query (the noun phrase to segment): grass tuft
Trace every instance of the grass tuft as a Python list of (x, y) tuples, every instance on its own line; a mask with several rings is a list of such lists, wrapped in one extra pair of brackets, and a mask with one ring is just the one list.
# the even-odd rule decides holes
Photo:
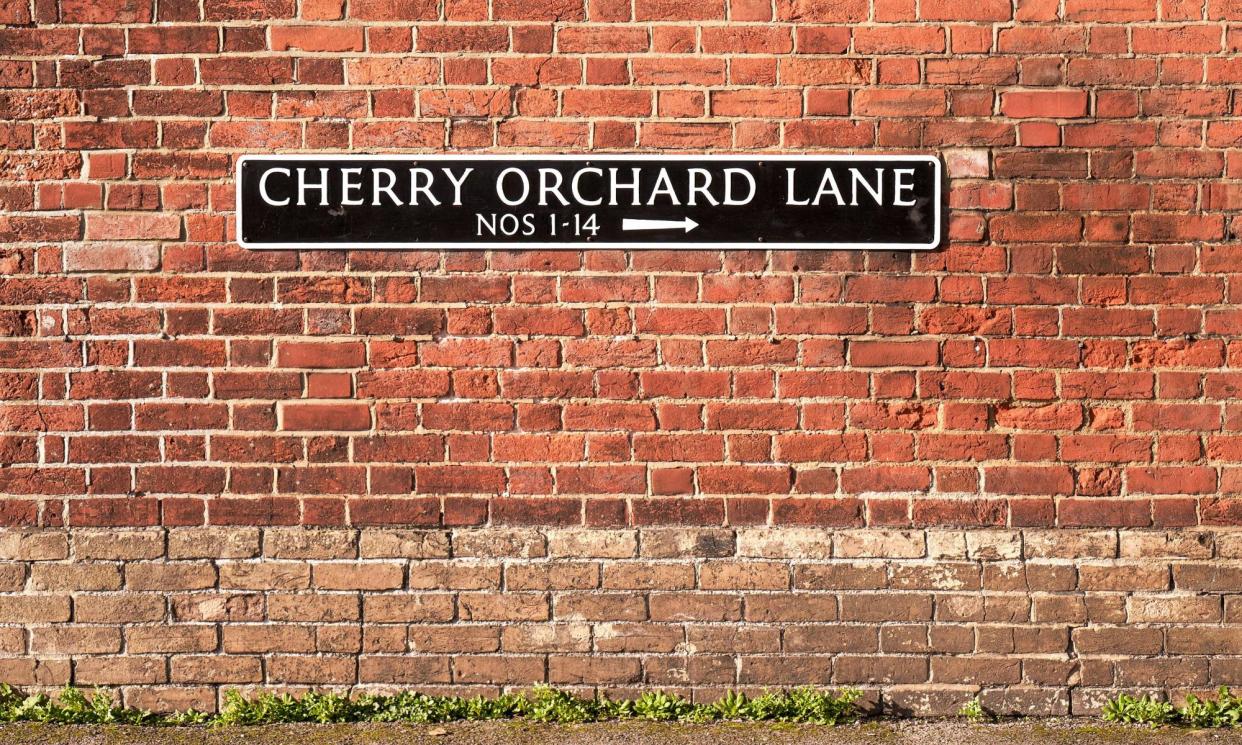
[(223, 707), (216, 715), (191, 710), (164, 714), (115, 705), (107, 694), (97, 690), (90, 697), (74, 687), (65, 687), (55, 699), (43, 694), (26, 695), (6, 684), (0, 684), (0, 722), (34, 722), (60, 724), (122, 724), (163, 726), (206, 725), (219, 727), (295, 723), (439, 723), (468, 720), (521, 719), (532, 722), (564, 724), (633, 719), (667, 722), (766, 721), (836, 725), (860, 718), (856, 703), (862, 692), (850, 688), (836, 694), (805, 688), (765, 693), (752, 699), (736, 691), (711, 704), (695, 704), (675, 694), (651, 690), (632, 700), (614, 700), (607, 697), (585, 698), (540, 684), (525, 693), (507, 693), (494, 698), (425, 695), (410, 691), (389, 695), (363, 694), (352, 698), (343, 694), (310, 692), (298, 697), (287, 694), (260, 693), (248, 699), (235, 690), (226, 691)]

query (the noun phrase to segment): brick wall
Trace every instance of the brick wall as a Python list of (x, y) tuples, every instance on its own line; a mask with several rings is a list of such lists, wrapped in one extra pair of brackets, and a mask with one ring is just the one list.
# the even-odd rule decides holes
[[(977, 691), (997, 711), (1085, 714), (1122, 687), (1176, 693), (1242, 681), (1242, 311), (1242, 218), (1242, 5), (1236, 0), (732, 0), (227, 0), (0, 0), (0, 348), (0, 678), (19, 685), (113, 685), (132, 705), (212, 707), (224, 686), (407, 688), (484, 692), (537, 681), (618, 691), (656, 685), (709, 698), (725, 688), (805, 683), (864, 686), (872, 703), (915, 713), (952, 711)], [(538, 151), (909, 151), (941, 154), (950, 177), (950, 246), (937, 252), (246, 252), (231, 243), (234, 157), (265, 151)]]

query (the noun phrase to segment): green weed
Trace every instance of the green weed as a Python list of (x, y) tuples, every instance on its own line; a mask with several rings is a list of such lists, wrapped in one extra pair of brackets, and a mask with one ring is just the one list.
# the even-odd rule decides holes
[[(235, 691), (227, 691), (220, 712), (213, 714), (189, 710), (164, 715), (115, 705), (107, 693), (98, 690), (89, 695), (69, 686), (54, 697), (41, 694), (27, 695), (7, 684), (0, 684), (0, 722), (34, 722), (54, 724), (118, 724), (178, 726), (190, 725), (235, 726), (289, 723), (434, 723), (510, 719), (559, 724), (635, 719), (662, 722), (760, 721), (833, 725), (858, 720), (860, 691), (851, 688), (835, 694), (808, 688), (768, 692), (753, 698), (732, 690), (711, 704), (694, 703), (674, 694), (653, 689), (634, 699), (586, 698), (540, 684), (524, 693), (509, 693), (494, 698), (435, 696), (408, 691), (391, 695), (363, 694), (353, 697), (336, 693), (309, 692), (297, 698), (287, 694), (260, 693), (248, 698)], [(1136, 697), (1123, 694), (1107, 702), (1101, 715), (1105, 721), (1158, 726), (1172, 724), (1200, 728), (1242, 727), (1242, 700), (1222, 685), (1214, 699), (1189, 696), (1180, 708), (1148, 696)], [(964, 705), (958, 714), (972, 721), (992, 719), (976, 697)]]
[(0, 684), (0, 722), (27, 721), (54, 724), (153, 724), (159, 721), (160, 717), (144, 710), (115, 706), (107, 694), (97, 691), (90, 698), (73, 687), (65, 687), (55, 700), (43, 694), (25, 695), (8, 684)]
[(1193, 695), (1188, 696), (1184, 704), (1178, 711), (1180, 721), (1188, 726), (1204, 728), (1233, 727), (1242, 727), (1242, 698), (1233, 696), (1226, 686), (1221, 686), (1216, 699), (1202, 700)]
[(976, 696), (964, 704), (959, 710), (958, 715), (964, 717), (970, 722), (979, 723), (989, 721), (992, 719), (991, 715), (985, 710), (981, 703), (980, 699)]
[(248, 698), (234, 690), (226, 691), (220, 712), (211, 714), (190, 710), (161, 715), (137, 709), (116, 706), (105, 692), (97, 691), (89, 697), (73, 687), (65, 687), (55, 699), (40, 693), (28, 696), (7, 685), (0, 685), (0, 722), (37, 722), (63, 724), (106, 724), (243, 726), (291, 723), (379, 723), (386, 722), (437, 723), (466, 720), (521, 719), (533, 722), (561, 724), (633, 719), (663, 722), (763, 721), (797, 722), (831, 725), (854, 720), (860, 716), (855, 704), (862, 693), (849, 688), (838, 695), (808, 688), (766, 693), (753, 699), (734, 691), (711, 704), (697, 704), (665, 691), (647, 691), (634, 700), (613, 700), (607, 697), (586, 698), (539, 684), (524, 694), (505, 694), (495, 698), (434, 696), (409, 691), (390, 695), (364, 694), (355, 697), (334, 693), (308, 692), (298, 698), (288, 694), (260, 693)]
[(1175, 708), (1170, 703), (1154, 699), (1147, 696), (1137, 697), (1122, 693), (1104, 705), (1101, 716), (1107, 721), (1121, 723), (1158, 725), (1172, 722), (1176, 714)]
[(1226, 686), (1220, 686), (1216, 698), (1203, 700), (1193, 695), (1188, 696), (1182, 707), (1176, 707), (1169, 702), (1156, 700), (1147, 696), (1138, 697), (1122, 694), (1107, 702), (1102, 711), (1103, 718), (1107, 721), (1123, 723), (1146, 724), (1153, 726), (1175, 724), (1198, 728), (1242, 727), (1242, 698), (1234, 696)]

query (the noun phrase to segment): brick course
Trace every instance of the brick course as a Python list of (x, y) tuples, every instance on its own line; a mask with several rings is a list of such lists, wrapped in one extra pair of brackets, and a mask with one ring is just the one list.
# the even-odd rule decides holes
[[(420, 687), (476, 693), (537, 681), (614, 690), (660, 685), (708, 698), (724, 688), (806, 683), (864, 686), (872, 703), (912, 713), (950, 713), (979, 690), (990, 709), (1027, 713), (1088, 713), (1120, 688), (1176, 692), (1242, 682), (1242, 405), (1239, 214), (1242, 203), (1242, 8), (1235, 2), (932, 0), (913, 1), (429, 0), (204, 1), (17, 0), (0, 5), (0, 554), (0, 679), (27, 686), (109, 685), (136, 706), (212, 708), (224, 686)], [(738, 251), (246, 252), (234, 244), (232, 165), (238, 154), (275, 151), (933, 152), (950, 177), (948, 247), (929, 253)]]
[(221, 688), (259, 685), (296, 692), (312, 686), (381, 692), (405, 686), (472, 696), (537, 682), (622, 695), (641, 686), (659, 686), (707, 701), (724, 690), (802, 684), (862, 686), (869, 708), (914, 715), (948, 714), (978, 692), (989, 709), (1012, 714), (1090, 714), (1119, 689), (1187, 691), (1235, 683), (1242, 642), (1237, 587), (1242, 571), (1242, 533), (1221, 530), (911, 529), (793, 527), (505, 528), (410, 528), (197, 527), (13, 529), (0, 542), (4, 565), (0, 611), (11, 626), (0, 633), (0, 667), (10, 682), (35, 687), (77, 684), (114, 686), (131, 705), (214, 708)]

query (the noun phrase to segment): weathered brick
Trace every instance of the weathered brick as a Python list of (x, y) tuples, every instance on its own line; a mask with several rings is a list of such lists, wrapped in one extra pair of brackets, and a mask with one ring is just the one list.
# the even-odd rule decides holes
[(171, 681), (177, 683), (206, 683), (233, 684), (254, 683), (262, 680), (261, 658), (257, 657), (226, 655), (176, 655), (171, 658)]

